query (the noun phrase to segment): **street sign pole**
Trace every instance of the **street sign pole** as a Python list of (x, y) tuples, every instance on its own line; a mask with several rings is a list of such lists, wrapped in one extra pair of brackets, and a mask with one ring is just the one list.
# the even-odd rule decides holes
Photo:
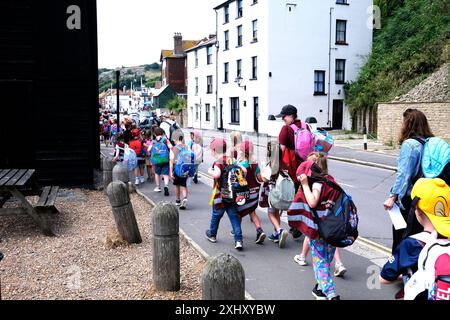
[(120, 88), (120, 70), (117, 70), (116, 73), (117, 93), (116, 91), (117, 101), (116, 109), (117, 117), (117, 131), (120, 132), (120, 126), (121, 128), (120, 119), (120, 92), (119, 94)]

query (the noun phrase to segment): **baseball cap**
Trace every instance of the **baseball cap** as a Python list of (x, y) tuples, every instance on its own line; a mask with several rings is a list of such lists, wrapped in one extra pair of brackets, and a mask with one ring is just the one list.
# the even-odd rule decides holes
[(132, 136), (135, 136), (133, 137), (139, 136), (140, 132), (138, 129), (133, 129), (132, 132)]
[(444, 180), (438, 178), (430, 179), (422, 178), (417, 181), (414, 186), (411, 193), (411, 197), (414, 201), (416, 197), (420, 200), (417, 203), (417, 207), (425, 213), (430, 220), (437, 232), (441, 235), (450, 238), (450, 187), (446, 184)]
[(283, 107), (279, 115), (275, 116), (278, 118), (283, 117), (289, 115), (294, 115), (298, 114), (297, 112), (297, 108), (291, 105), (287, 105)]
[(211, 141), (210, 145), (210, 149), (217, 152), (218, 151), (221, 153), (225, 153), (227, 148), (227, 145), (225, 140), (220, 138), (215, 138)]

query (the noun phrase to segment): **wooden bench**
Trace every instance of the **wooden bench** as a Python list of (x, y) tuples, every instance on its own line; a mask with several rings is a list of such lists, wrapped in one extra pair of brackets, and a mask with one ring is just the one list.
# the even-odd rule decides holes
[(35, 208), (38, 213), (58, 213), (58, 211), (55, 206), (55, 201), (58, 193), (59, 187), (57, 186), (45, 186), (35, 207)]

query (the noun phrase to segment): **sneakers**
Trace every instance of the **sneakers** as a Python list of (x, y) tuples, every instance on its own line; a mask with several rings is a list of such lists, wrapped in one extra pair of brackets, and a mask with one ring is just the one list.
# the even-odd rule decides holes
[(341, 300), (339, 295), (335, 296), (327, 300)]
[(236, 241), (235, 244), (235, 249), (239, 251), (242, 251), (243, 250), (243, 246), (241, 241)]
[(139, 185), (140, 183), (139, 177), (136, 177), (135, 180), (135, 185)]
[(196, 184), (198, 184), (198, 178), (197, 174), (196, 174), (193, 179), (193, 182)]
[(295, 255), (294, 257), (294, 261), (297, 263), (301, 266), (306, 266), (309, 264), (306, 261), (306, 257), (302, 255)]
[(286, 239), (289, 233), (285, 230), (281, 229), (280, 230), (278, 234), (279, 241), (278, 243), (280, 248), (284, 248), (286, 243)]
[(206, 237), (210, 242), (215, 243), (217, 242), (217, 240), (215, 236), (211, 236), (209, 230), (207, 230), (206, 233)]
[(274, 235), (276, 234), (272, 234), (270, 235), (269, 235), (268, 239), (273, 242), (276, 243), (280, 242), (279, 241), (279, 239), (278, 234)]
[(337, 277), (343, 277), (347, 270), (343, 264), (337, 264), (335, 265), (335, 269), (334, 276)]
[(327, 296), (318, 288), (318, 284), (316, 284), (313, 289), (312, 291), (312, 295), (317, 299), (315, 300), (327, 300)]
[(260, 229), (257, 233), (255, 243), (258, 244), (263, 244), (264, 241), (266, 237), (266, 234), (261, 230)]
[(141, 176), (140, 178), (140, 182), (142, 185), (145, 181), (144, 176)]
[(154, 190), (154, 192), (161, 192), (161, 188), (160, 187), (156, 187)]
[(188, 200), (186, 198), (182, 200), (180, 206), (180, 210), (186, 210), (186, 208)]
[(168, 187), (164, 187), (164, 194), (165, 196), (169, 196), (169, 191)]
[(179, 207), (181, 204), (181, 200), (176, 200), (175, 205)]

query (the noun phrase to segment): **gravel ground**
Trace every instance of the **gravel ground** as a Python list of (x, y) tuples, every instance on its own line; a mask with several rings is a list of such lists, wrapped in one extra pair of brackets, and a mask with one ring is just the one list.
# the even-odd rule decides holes
[(201, 273), (205, 263), (201, 256), (180, 236), (181, 274), (181, 290), (175, 293), (161, 292), (154, 289), (152, 283), (152, 261), (151, 206), (142, 198), (134, 193), (131, 197), (133, 206), (143, 241), (140, 245), (122, 245), (114, 249), (110, 249), (116, 233), (112, 212), (107, 196), (99, 191), (76, 190), (61, 190), (56, 205), (60, 212), (52, 218), (52, 227), (58, 237), (44, 237), (29, 217), (0, 217), (0, 249), (6, 257), (0, 263), (1, 297), (6, 300), (41, 299), (125, 300), (132, 299), (167, 300), (201, 300)]

